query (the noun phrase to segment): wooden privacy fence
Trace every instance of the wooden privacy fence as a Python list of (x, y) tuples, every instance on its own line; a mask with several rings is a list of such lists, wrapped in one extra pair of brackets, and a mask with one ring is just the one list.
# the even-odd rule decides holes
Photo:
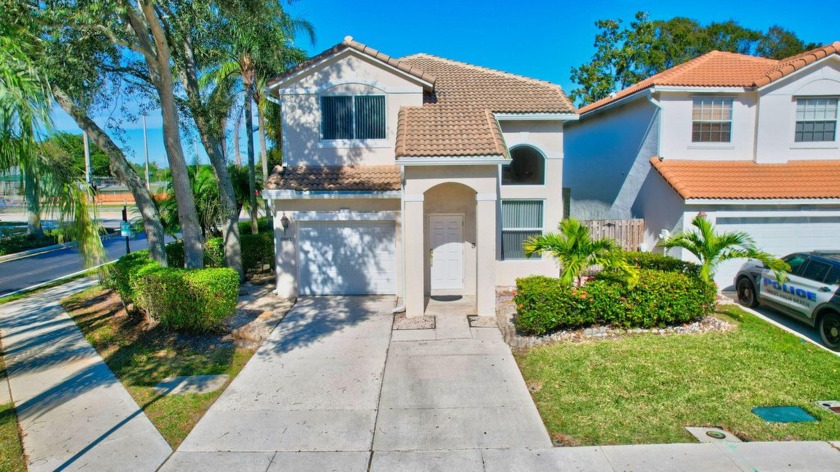
[(624, 250), (633, 251), (639, 250), (644, 240), (644, 219), (628, 219), (624, 220), (585, 220), (581, 221), (582, 225), (588, 228), (593, 239), (599, 239), (604, 237), (613, 239), (619, 243)]

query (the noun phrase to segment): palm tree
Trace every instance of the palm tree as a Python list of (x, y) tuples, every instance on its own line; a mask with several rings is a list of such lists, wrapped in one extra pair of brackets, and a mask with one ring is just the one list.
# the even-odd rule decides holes
[(690, 252), (700, 261), (701, 267), (700, 276), (704, 281), (712, 283), (717, 267), (724, 261), (735, 259), (755, 259), (760, 261), (776, 272), (778, 278), (783, 278), (783, 271), (790, 270), (786, 263), (767, 253), (756, 248), (753, 239), (745, 232), (727, 232), (717, 233), (714, 225), (701, 213), (696, 216), (691, 224), (697, 231), (686, 231), (675, 234), (659, 244), (666, 248), (681, 248)]
[(42, 131), (49, 132), (52, 128), (50, 113), (53, 101), (50, 84), (30, 60), (30, 49), (38, 43), (25, 29), (5, 23), (0, 23), (0, 168), (5, 169), (19, 168), (22, 174), (29, 218), (29, 231), (37, 235), (41, 232), (40, 217), (43, 202), (47, 210), (58, 213), (60, 227), (65, 234), (78, 241), (80, 251), (87, 265), (93, 265), (100, 261), (103, 253), (98, 226), (90, 213), (89, 200), (90, 192), (85, 183), (74, 177), (60, 161), (52, 160), (42, 152), (38, 141)]
[[(261, 89), (269, 78), (303, 59), (305, 55), (297, 48), (293, 47), (294, 36), (299, 32), (307, 33), (314, 44), (315, 39), (313, 26), (304, 20), (294, 19), (283, 10), (279, 3), (247, 2), (234, 2), (226, 6), (229, 20), (226, 24), (227, 31), (224, 35), (228, 42), (224, 47), (227, 57), (209, 74), (215, 81), (236, 80), (240, 82), (244, 96), (243, 101), (249, 183), (249, 212), (251, 217), (252, 233), (258, 233), (257, 220), (258, 212), (254, 143), (253, 104), (258, 105), (262, 145), (265, 149), (265, 128), (263, 108), (265, 103)], [(265, 150), (263, 148), (263, 174), (267, 173)], [(271, 21), (254, 21), (253, 18), (271, 18)]]
[(580, 282), (579, 278), (581, 273), (593, 266), (599, 266), (603, 269), (614, 271), (631, 284), (635, 284), (638, 277), (636, 269), (624, 259), (623, 252), (620, 247), (614, 240), (608, 238), (592, 239), (588, 229), (575, 219), (569, 218), (559, 224), (557, 233), (549, 233), (529, 238), (523, 245), (526, 256), (549, 254), (556, 258), (561, 264), (560, 279), (563, 284), (570, 285)]

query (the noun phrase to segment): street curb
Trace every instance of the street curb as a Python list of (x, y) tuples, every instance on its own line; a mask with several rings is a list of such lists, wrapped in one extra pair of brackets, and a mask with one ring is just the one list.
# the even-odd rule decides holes
[[(73, 242), (65, 243), (48, 246), (43, 247), (1, 256), (0, 257), (0, 264), (29, 257), (43, 254), (77, 246), (78, 242)], [(108, 240), (114, 236), (111, 233), (101, 238), (103, 242)]]

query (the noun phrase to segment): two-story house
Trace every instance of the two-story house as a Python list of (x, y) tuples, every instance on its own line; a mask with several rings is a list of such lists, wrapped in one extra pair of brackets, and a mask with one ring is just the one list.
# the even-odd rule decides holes
[[(583, 219), (645, 218), (645, 249), (654, 250), (660, 238), (687, 229), (695, 216), (702, 212), (723, 231), (744, 231), (752, 236), (760, 248), (780, 256), (796, 250), (840, 249), (840, 144), (837, 127), (840, 92), (840, 41), (787, 59), (778, 60), (714, 51), (658, 74), (581, 109), (579, 121), (566, 127), (564, 181), (570, 200), (569, 215)], [(721, 289), (732, 285), (733, 277), (742, 261), (734, 261), (721, 265), (715, 278)], [(684, 251), (672, 250), (674, 256), (690, 258)]]
[(513, 285), (516, 277), (534, 274), (557, 275), (557, 265), (549, 258), (525, 259), (521, 243), (527, 238), (555, 228), (564, 215), (561, 189), (564, 122), (577, 119), (576, 110), (558, 85), (424, 54), (395, 59), (348, 38), (270, 82), (266, 94), (282, 107), (282, 146), (285, 165), (274, 169), (263, 193), (271, 202), (275, 219), (278, 294), (285, 296), (343, 294), (395, 294), (403, 299), (408, 317), (423, 315), (428, 298), (437, 294), (473, 299), (477, 315), (495, 315), (495, 287)]

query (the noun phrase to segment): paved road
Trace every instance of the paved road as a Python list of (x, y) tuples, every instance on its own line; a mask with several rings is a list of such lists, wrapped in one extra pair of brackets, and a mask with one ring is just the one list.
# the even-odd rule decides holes
[[(84, 266), (81, 256), (76, 248), (67, 248), (12, 261), (0, 263), (0, 296), (20, 290), (41, 283), (48, 282), (57, 278), (84, 270)], [(118, 237), (107, 240), (104, 244), (108, 260), (114, 260), (125, 254), (125, 239)], [(132, 251), (147, 248), (146, 234), (142, 234), (131, 240), (130, 246)]]

